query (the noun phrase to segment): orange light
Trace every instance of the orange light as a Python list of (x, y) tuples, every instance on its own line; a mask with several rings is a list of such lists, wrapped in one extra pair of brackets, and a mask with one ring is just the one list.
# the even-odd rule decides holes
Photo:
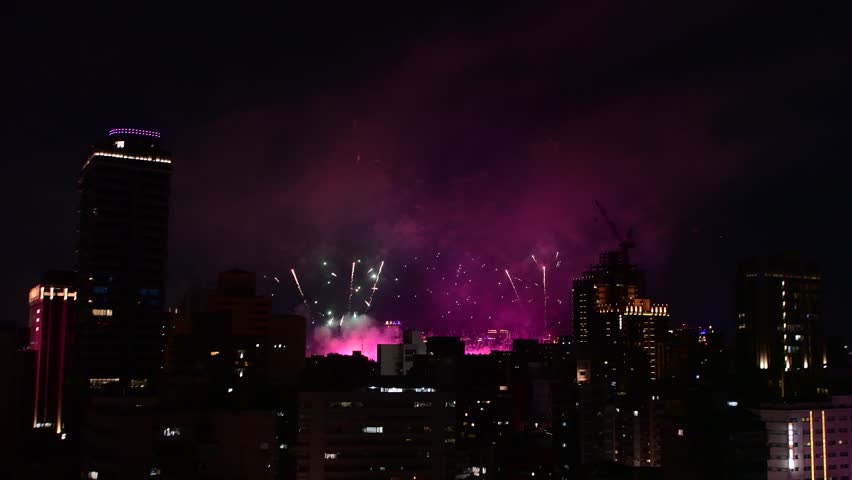
[(814, 439), (813, 416), (813, 411), (809, 411), (810, 444), (810, 449), (811, 471), (811, 480), (815, 480), (815, 474), (814, 451)]
[(825, 415), (825, 411), (823, 410), (821, 411), (822, 429), (822, 439), (823, 461), (823, 478), (828, 480), (828, 476), (827, 457), (827, 451), (826, 432)]

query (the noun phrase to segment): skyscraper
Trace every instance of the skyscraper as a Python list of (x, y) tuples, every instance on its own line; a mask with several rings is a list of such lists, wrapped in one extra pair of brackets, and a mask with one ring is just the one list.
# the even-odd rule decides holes
[(29, 294), (29, 323), (30, 337), (28, 349), (34, 351), (36, 356), (35, 364), (33, 423), (33, 428), (49, 428), (60, 434), (63, 430), (63, 400), (65, 372), (68, 362), (71, 332), (77, 306), (77, 294), (73, 286), (74, 279), (73, 272), (47, 272), (42, 283), (33, 287)]
[(577, 341), (578, 381), (585, 383), (592, 381), (609, 382), (624, 374), (638, 371), (652, 380), (660, 379), (663, 369), (663, 341), (668, 328), (668, 305), (654, 304), (644, 296), (644, 272), (629, 261), (628, 249), (624, 244), (621, 251), (601, 253), (599, 262), (573, 281), (573, 304), (575, 337)]
[(805, 373), (826, 365), (823, 326), (821, 315), (821, 277), (816, 266), (794, 255), (753, 258), (740, 263), (737, 274), (736, 307), (738, 368), (745, 370), (765, 370), (780, 388), (783, 375), (792, 376), (797, 372)]
[(78, 282), (80, 297), (80, 370), (92, 389), (145, 389), (161, 365), (164, 291), (166, 276), (167, 236), (171, 167), (171, 157), (159, 147), (160, 133), (135, 129), (112, 129), (104, 142), (94, 147), (83, 165), (79, 179), (80, 201), (79, 209)]

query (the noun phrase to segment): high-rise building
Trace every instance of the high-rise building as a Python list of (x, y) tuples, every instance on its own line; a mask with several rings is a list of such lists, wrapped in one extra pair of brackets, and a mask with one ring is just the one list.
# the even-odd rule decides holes
[(782, 378), (791, 379), (816, 369), (822, 369), (827, 363), (821, 314), (821, 277), (815, 265), (806, 262), (794, 255), (754, 258), (741, 262), (738, 267), (736, 297), (736, 345), (738, 356), (738, 367), (744, 371), (763, 370), (784, 390)]
[(70, 354), (70, 343), (69, 338), (72, 332), (77, 305), (77, 294), (74, 288), (74, 272), (61, 272), (51, 271), (45, 275), (42, 283), (33, 287), (29, 293), (29, 331), (30, 335), (28, 349), (34, 351), (36, 356), (35, 373), (34, 404), (32, 421), (34, 428), (50, 428), (60, 435), (63, 430), (63, 398), (66, 369)]
[(167, 236), (171, 167), (171, 157), (159, 147), (160, 133), (135, 129), (112, 129), (104, 142), (93, 148), (83, 165), (79, 180), (79, 242), (77, 248), (78, 289), (80, 296), (79, 360), (82, 375), (93, 389), (144, 390), (160, 368), (164, 317), (164, 289), (166, 278)]
[(644, 272), (630, 263), (627, 247), (619, 251), (602, 253), (598, 264), (573, 281), (574, 337), (577, 341), (578, 380), (582, 383), (593, 382), (609, 382), (624, 374), (641, 370), (651, 381), (662, 377), (664, 352), (663, 347), (668, 327), (669, 315), (667, 305), (651, 303), (644, 295)]

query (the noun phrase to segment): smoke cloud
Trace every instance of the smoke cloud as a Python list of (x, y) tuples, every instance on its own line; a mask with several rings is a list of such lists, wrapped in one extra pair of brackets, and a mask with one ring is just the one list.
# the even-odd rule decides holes
[(327, 355), (331, 353), (346, 355), (351, 355), (353, 351), (359, 351), (365, 356), (372, 360), (377, 360), (377, 344), (383, 344), (398, 343), (390, 331), (386, 329), (370, 316), (366, 315), (345, 316), (341, 324), (340, 319), (329, 320), (329, 324), (316, 327), (313, 331), (313, 336), (310, 348), (310, 353), (316, 355)]

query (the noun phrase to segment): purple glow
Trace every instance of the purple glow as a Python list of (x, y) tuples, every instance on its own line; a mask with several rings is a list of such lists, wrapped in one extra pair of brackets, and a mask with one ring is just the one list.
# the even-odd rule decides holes
[(126, 128), (111, 129), (108, 134), (110, 136), (118, 134), (128, 134), (146, 136), (160, 138), (161, 134), (158, 132), (138, 129)]

